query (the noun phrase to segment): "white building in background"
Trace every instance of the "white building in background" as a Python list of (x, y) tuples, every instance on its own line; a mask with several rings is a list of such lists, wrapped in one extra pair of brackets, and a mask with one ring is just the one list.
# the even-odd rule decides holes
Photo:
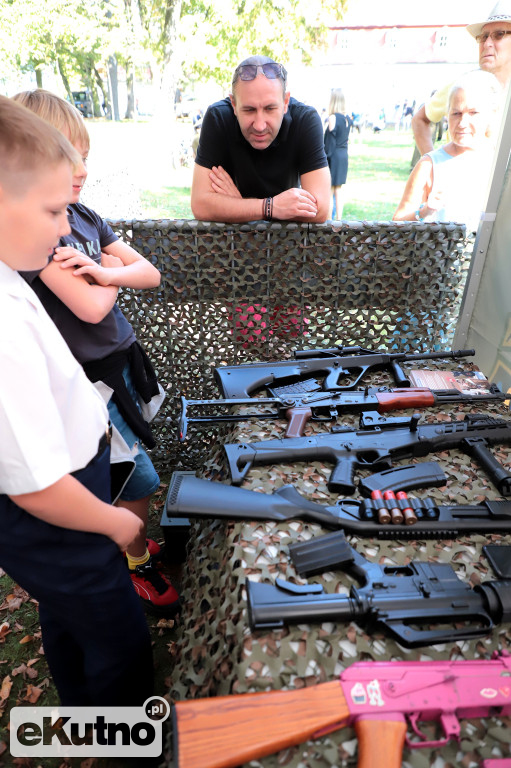
[(413, 0), (350, 0), (347, 11), (342, 20), (330, 26), (326, 50), (316, 57), (314, 68), (297, 68), (296, 88), (291, 81), (292, 93), (321, 109), (328, 106), (330, 89), (340, 87), (345, 91), (348, 111), (372, 113), (384, 108), (389, 122), (396, 105), (415, 101), (419, 105), (437, 88), (454, 79), (460, 74), (478, 66), (478, 45), (465, 29), (467, 24), (484, 19), (495, 4), (495, 0), (427, 0), (426, 4)]

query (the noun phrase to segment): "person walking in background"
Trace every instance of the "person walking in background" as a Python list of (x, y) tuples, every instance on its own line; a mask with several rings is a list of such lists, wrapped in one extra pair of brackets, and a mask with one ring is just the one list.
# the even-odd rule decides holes
[(446, 145), (423, 156), (413, 170), (407, 182), (402, 199), (393, 217), (396, 221), (452, 221), (466, 223), (468, 232), (476, 230), (484, 206), (491, 167), (491, 156), (494, 148), (491, 136), (502, 95), (502, 88), (495, 76), (481, 70), (476, 70), (462, 77), (451, 89), (448, 101), (448, 124), (451, 140)]
[(345, 99), (342, 89), (332, 89), (330, 100), (328, 124), (324, 136), (324, 143), (331, 176), (331, 191), (329, 211), (329, 218), (332, 218), (334, 198), (335, 198), (336, 218), (340, 220), (342, 216), (344, 201), (344, 192), (343, 188), (346, 182), (348, 169), (348, 139), (353, 122), (351, 117), (345, 113)]

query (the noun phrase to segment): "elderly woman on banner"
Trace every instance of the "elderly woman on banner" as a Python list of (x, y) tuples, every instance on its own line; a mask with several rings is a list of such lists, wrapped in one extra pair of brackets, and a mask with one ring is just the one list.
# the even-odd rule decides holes
[(414, 168), (407, 182), (402, 199), (392, 220), (425, 222), (450, 221), (465, 223), (468, 232), (477, 230), (479, 220), (486, 201), (491, 170), (494, 145), (491, 136), (503, 96), (502, 88), (494, 75), (477, 69), (463, 76), (450, 90), (448, 105), (448, 124), (450, 141), (442, 147), (424, 155)]

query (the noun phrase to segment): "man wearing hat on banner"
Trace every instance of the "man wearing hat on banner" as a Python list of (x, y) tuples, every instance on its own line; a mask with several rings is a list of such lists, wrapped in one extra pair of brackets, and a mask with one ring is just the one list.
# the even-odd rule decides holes
[[(486, 19), (480, 22), (468, 25), (467, 30), (475, 39), (479, 47), (479, 63), (480, 69), (491, 73), (498, 79), (504, 90), (511, 79), (511, 0), (499, 0)], [(439, 122), (445, 116), (447, 109), (447, 99), (452, 83), (450, 83), (434, 93), (430, 100), (419, 109), (412, 119), (412, 126), (416, 143), (421, 155), (433, 150), (433, 144), (431, 132), (431, 124)]]

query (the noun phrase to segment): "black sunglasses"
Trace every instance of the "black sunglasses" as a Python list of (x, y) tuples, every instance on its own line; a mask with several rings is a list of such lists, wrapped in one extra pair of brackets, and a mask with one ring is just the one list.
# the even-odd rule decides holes
[(233, 76), (233, 84), (239, 79), (243, 81), (250, 81), (255, 79), (259, 70), (269, 79), (280, 79), (284, 82), (286, 81), (287, 73), (285, 69), (281, 64), (270, 62), (271, 63), (259, 64), (251, 64), (239, 65), (236, 69)]

